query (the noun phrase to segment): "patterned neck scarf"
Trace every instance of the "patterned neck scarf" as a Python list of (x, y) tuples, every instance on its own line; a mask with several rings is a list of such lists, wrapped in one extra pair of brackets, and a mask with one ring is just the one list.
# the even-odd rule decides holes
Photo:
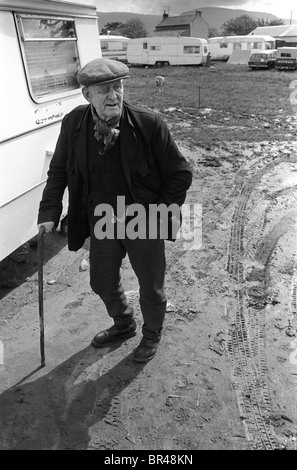
[(98, 116), (92, 104), (91, 109), (93, 120), (95, 124), (94, 129), (94, 135), (100, 145), (99, 155), (103, 155), (110, 148), (114, 145), (120, 133), (120, 130), (115, 128), (119, 123), (120, 117), (114, 117), (106, 121), (101, 120)]

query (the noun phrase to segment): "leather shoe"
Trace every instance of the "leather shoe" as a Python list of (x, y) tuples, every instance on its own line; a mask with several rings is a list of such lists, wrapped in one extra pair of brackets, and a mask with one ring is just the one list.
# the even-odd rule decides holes
[(103, 347), (118, 340), (123, 339), (127, 339), (136, 335), (136, 323), (133, 319), (133, 322), (127, 325), (119, 326), (114, 325), (108, 329), (104, 330), (100, 332), (94, 337), (92, 341), (92, 345), (97, 348), (99, 347)]
[(159, 345), (160, 339), (150, 339), (143, 337), (140, 343), (133, 353), (133, 357), (134, 361), (142, 363), (147, 362), (152, 359), (155, 355), (157, 351)]

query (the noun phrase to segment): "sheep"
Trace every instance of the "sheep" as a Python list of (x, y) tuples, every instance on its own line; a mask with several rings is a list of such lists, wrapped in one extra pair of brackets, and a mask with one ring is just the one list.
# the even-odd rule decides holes
[(161, 76), (157, 76), (155, 80), (155, 83), (157, 88), (159, 92), (159, 93), (163, 94), (163, 88), (165, 80), (165, 78)]

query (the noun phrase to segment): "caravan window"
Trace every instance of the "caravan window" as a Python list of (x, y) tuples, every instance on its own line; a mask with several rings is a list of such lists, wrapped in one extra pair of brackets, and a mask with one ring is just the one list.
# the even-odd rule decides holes
[(150, 46), (150, 50), (159, 51), (161, 50), (161, 46), (159, 45), (155, 45), (157, 46)]
[(76, 74), (80, 66), (77, 43), (77, 39), (74, 21), (66, 18), (48, 17), (21, 14), (17, 16), (18, 31), (21, 43), (21, 48), (25, 65), (29, 88), (33, 99), (37, 102), (43, 102), (52, 98), (52, 95), (69, 93), (68, 92), (79, 88), (76, 78)]
[(228, 43), (226, 42), (222, 43), (220, 43), (220, 48), (228, 48)]
[(144, 42), (143, 45), (143, 49), (147, 49), (148, 47), (148, 46), (147, 42)]
[(104, 50), (108, 50), (108, 45), (109, 47), (108, 42), (104, 42), (102, 41), (100, 42), (101, 46), (101, 50), (103, 51)]
[(242, 47), (242, 43), (237, 42), (239, 43), (234, 42), (233, 47), (233, 49), (241, 49)]
[(261, 49), (262, 43), (260, 42), (254, 42), (253, 45), (253, 49)]
[(185, 54), (190, 53), (200, 53), (200, 46), (184, 46), (183, 51)]
[(266, 44), (266, 49), (274, 49), (275, 47), (275, 43), (272, 41), (268, 41)]

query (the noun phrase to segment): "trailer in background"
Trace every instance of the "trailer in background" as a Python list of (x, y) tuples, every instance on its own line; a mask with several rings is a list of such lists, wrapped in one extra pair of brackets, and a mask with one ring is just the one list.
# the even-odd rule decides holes
[(206, 62), (208, 51), (207, 40), (202, 38), (188, 37), (159, 37), (149, 37), (132, 39), (128, 42), (127, 51), (127, 59), (130, 64), (141, 65), (198, 65), (205, 64)]
[(276, 55), (276, 59), (275, 66), (277, 69), (284, 70), (296, 70), (297, 68), (297, 47), (279, 47), (277, 50)]
[(272, 36), (262, 35), (247, 35), (245, 36), (224, 36), (218, 37), (208, 38), (207, 42), (209, 51), (211, 55), (211, 60), (218, 60), (227, 61), (230, 57), (234, 51), (241, 50), (245, 50), (250, 51), (250, 54), (264, 50), (275, 49), (275, 40)]
[(111, 59), (117, 60), (123, 62), (127, 62), (127, 45), (130, 40), (131, 39), (124, 36), (110, 35), (100, 35), (100, 39), (102, 56)]
[[(86, 102), (76, 79), (77, 70), (88, 61), (101, 56), (98, 22), (95, 4), (90, 0), (71, 1), (21, 0), (0, 0), (0, 55), (2, 66), (0, 82), (1, 121), (0, 134), (0, 261), (37, 234), (37, 216), (39, 203), (46, 180), (50, 160), (53, 153), (60, 129), (61, 119), (73, 108)], [(65, 191), (65, 203), (67, 200), (67, 191)]]

